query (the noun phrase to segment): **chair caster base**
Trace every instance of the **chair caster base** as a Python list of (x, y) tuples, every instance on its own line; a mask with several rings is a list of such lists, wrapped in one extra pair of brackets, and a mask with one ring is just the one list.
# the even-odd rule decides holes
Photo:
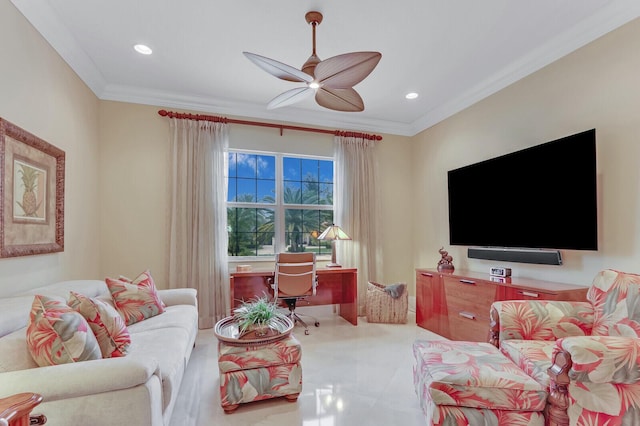
[(320, 323), (317, 321), (314, 323), (315, 327), (319, 327)]
[(309, 335), (309, 330), (307, 329), (305, 329), (304, 333), (305, 335)]

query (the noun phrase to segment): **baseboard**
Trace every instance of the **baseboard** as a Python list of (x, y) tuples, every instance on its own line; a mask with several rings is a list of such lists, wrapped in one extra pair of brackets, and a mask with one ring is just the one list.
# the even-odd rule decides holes
[(468, 250), (468, 257), (471, 258), (512, 262), (537, 264), (558, 265), (562, 264), (561, 254), (559, 250), (516, 249), (500, 248), (474, 248), (470, 247)]

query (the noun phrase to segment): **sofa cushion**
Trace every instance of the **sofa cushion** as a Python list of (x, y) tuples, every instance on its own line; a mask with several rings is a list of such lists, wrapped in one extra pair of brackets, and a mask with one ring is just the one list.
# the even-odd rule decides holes
[[(24, 327), (4, 336), (0, 340), (0, 346), (3, 348), (0, 351), (0, 373), (19, 370), (24, 370), (38, 367), (30, 353), (25, 340), (26, 332), (26, 327)], [(24, 315), (28, 318), (28, 315)]]
[(71, 292), (69, 297), (68, 304), (71, 308), (78, 312), (86, 319), (98, 342), (103, 357), (106, 358), (123, 356), (127, 354), (131, 339), (128, 331), (123, 319), (114, 308), (96, 298), (90, 298), (75, 292)]
[(148, 278), (136, 284), (109, 278), (105, 280), (111, 294), (116, 307), (125, 320), (126, 325), (130, 325), (147, 319), (164, 312), (164, 308), (158, 294), (154, 283), (149, 274)]
[(27, 346), (35, 362), (40, 366), (54, 365), (102, 358), (99, 345), (87, 322), (82, 315), (67, 306), (64, 300), (40, 295), (36, 295), (33, 302), (27, 329)]
[(551, 364), (551, 359), (552, 351), (555, 345), (554, 341), (511, 340), (506, 340), (501, 343), (501, 351), (528, 375), (533, 378), (539, 383), (547, 389), (549, 386), (549, 376), (547, 371)]
[(176, 327), (169, 327), (165, 329), (150, 330), (132, 333), (132, 343), (127, 358), (143, 358), (141, 359), (153, 358), (158, 362), (162, 385), (163, 401), (163, 411), (168, 405), (175, 398), (179, 390), (193, 344), (187, 331)]

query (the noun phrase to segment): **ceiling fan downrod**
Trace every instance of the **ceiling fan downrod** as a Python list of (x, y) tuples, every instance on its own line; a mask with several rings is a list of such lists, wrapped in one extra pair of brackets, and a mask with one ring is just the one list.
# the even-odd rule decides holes
[(322, 22), (323, 16), (320, 12), (315, 11), (311, 11), (306, 13), (305, 18), (307, 22), (312, 25), (312, 53), (300, 70), (313, 77), (316, 65), (321, 62), (320, 58), (316, 55), (316, 27)]

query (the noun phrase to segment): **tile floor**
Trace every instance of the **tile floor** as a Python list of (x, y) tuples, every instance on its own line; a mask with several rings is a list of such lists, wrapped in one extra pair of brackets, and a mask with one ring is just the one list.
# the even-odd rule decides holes
[(212, 329), (200, 330), (173, 414), (171, 426), (207, 426), (211, 425), (232, 426), (351, 426), (356, 425), (379, 426), (412, 426), (425, 424), (413, 386), (412, 370), (414, 363), (412, 344), (415, 339), (435, 339), (440, 337), (415, 325), (415, 315), (410, 311), (408, 324), (368, 324), (365, 317), (360, 317), (358, 327), (352, 325), (333, 312), (332, 306), (301, 308), (300, 312), (313, 314), (320, 320), (320, 328), (311, 327), (309, 335), (305, 335), (299, 325), (294, 330), (295, 337), (302, 343), (303, 390), (297, 402), (291, 403), (282, 398), (241, 405), (233, 414), (225, 414), (220, 405), (217, 359), (217, 341)]

